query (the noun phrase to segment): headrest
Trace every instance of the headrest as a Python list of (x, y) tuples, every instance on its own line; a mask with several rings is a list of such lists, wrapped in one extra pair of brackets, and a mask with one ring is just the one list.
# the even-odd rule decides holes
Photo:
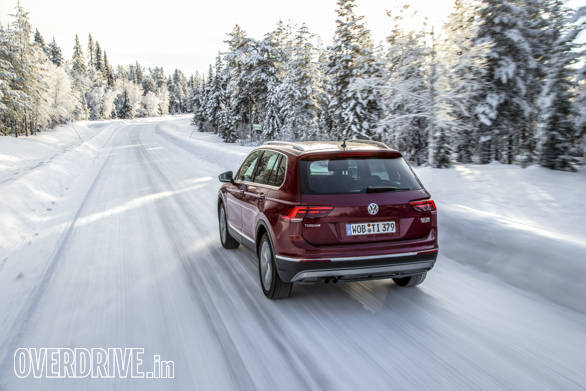
[(348, 171), (349, 167), (348, 162), (349, 161), (345, 159), (341, 159), (339, 160), (329, 160), (328, 163), (328, 170), (331, 172), (335, 172)]

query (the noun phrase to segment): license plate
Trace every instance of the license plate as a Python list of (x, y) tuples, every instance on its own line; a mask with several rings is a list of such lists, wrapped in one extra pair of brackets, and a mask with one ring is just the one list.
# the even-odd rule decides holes
[(385, 221), (381, 222), (362, 223), (350, 224), (346, 224), (346, 232), (347, 236), (369, 235), (376, 234), (387, 234), (396, 232), (396, 225), (395, 221)]

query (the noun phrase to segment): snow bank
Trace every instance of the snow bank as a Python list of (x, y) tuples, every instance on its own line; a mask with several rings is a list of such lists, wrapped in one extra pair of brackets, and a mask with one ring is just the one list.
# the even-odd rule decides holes
[(485, 166), (475, 165), (457, 165), (454, 169), (444, 170), (421, 168), (415, 169), (437, 203), (440, 233), (440, 254), (464, 264), (471, 265), (498, 276), (512, 285), (538, 293), (558, 303), (586, 313), (586, 287), (581, 276), (586, 275), (586, 206), (586, 176), (584, 171), (577, 173), (558, 172), (538, 167), (523, 168), (498, 164)]
[(37, 167), (48, 164), (62, 154), (79, 146), (97, 135), (104, 124), (104, 121), (95, 122), (82, 121), (59, 126), (52, 130), (45, 131), (34, 136), (16, 138), (11, 136), (0, 137), (0, 184), (8, 182), (24, 175)]
[(19, 298), (30, 293), (30, 286), (36, 282), (47, 266), (47, 261), (57, 249), (84, 197), (110, 149), (109, 145), (114, 131), (122, 123), (117, 121), (101, 121), (97, 122), (80, 122), (64, 126), (37, 136), (16, 138), (12, 137), (0, 137), (0, 236), (0, 286), (9, 291), (11, 295), (0, 295), (0, 308), (12, 308), (3, 314), (0, 326), (9, 324), (11, 318), (17, 313)]
[(37, 136), (16, 138), (12, 137), (0, 137), (0, 190), (2, 194), (0, 213), (4, 222), (0, 227), (0, 260), (4, 257), (8, 251), (12, 251), (43, 234), (47, 228), (55, 230), (57, 221), (64, 222), (69, 216), (61, 215), (71, 212), (73, 198), (78, 198), (77, 190), (82, 192), (88, 180), (92, 179), (91, 170), (96, 168), (113, 131), (116, 126), (114, 121), (102, 121), (94, 123), (83, 122), (67, 125)]

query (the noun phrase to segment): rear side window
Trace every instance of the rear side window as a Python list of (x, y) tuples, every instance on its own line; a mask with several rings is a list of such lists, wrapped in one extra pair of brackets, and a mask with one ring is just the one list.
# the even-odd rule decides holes
[(248, 156), (243, 163), (239, 170), (235, 180), (240, 181), (251, 182), (256, 165), (257, 162), (260, 156), (261, 151), (255, 151)]
[(286, 174), (287, 164), (287, 160), (285, 156), (281, 154), (280, 155), (279, 162), (277, 167), (274, 171), (270, 182), (271, 185), (279, 187), (283, 184)]
[(403, 158), (348, 158), (346, 159), (311, 160), (300, 160), (299, 165), (301, 188), (302, 194), (345, 194), (381, 191), (401, 191), (422, 189), (422, 186)]
[(265, 151), (259, 161), (258, 168), (254, 180), (255, 183), (263, 184), (280, 187), (284, 179), (285, 169), (284, 165), (286, 160), (282, 154), (274, 151)]
[(277, 166), (279, 159), (279, 155), (277, 152), (269, 151), (265, 151), (262, 156), (259, 162), (259, 166), (254, 179), (255, 183), (265, 184), (269, 184), (270, 178)]

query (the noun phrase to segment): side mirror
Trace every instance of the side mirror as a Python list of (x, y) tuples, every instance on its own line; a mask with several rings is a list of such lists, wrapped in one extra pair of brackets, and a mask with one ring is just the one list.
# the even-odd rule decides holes
[(227, 182), (232, 183), (234, 182), (233, 177), (233, 173), (232, 171), (228, 171), (219, 175), (219, 181), (222, 182)]

